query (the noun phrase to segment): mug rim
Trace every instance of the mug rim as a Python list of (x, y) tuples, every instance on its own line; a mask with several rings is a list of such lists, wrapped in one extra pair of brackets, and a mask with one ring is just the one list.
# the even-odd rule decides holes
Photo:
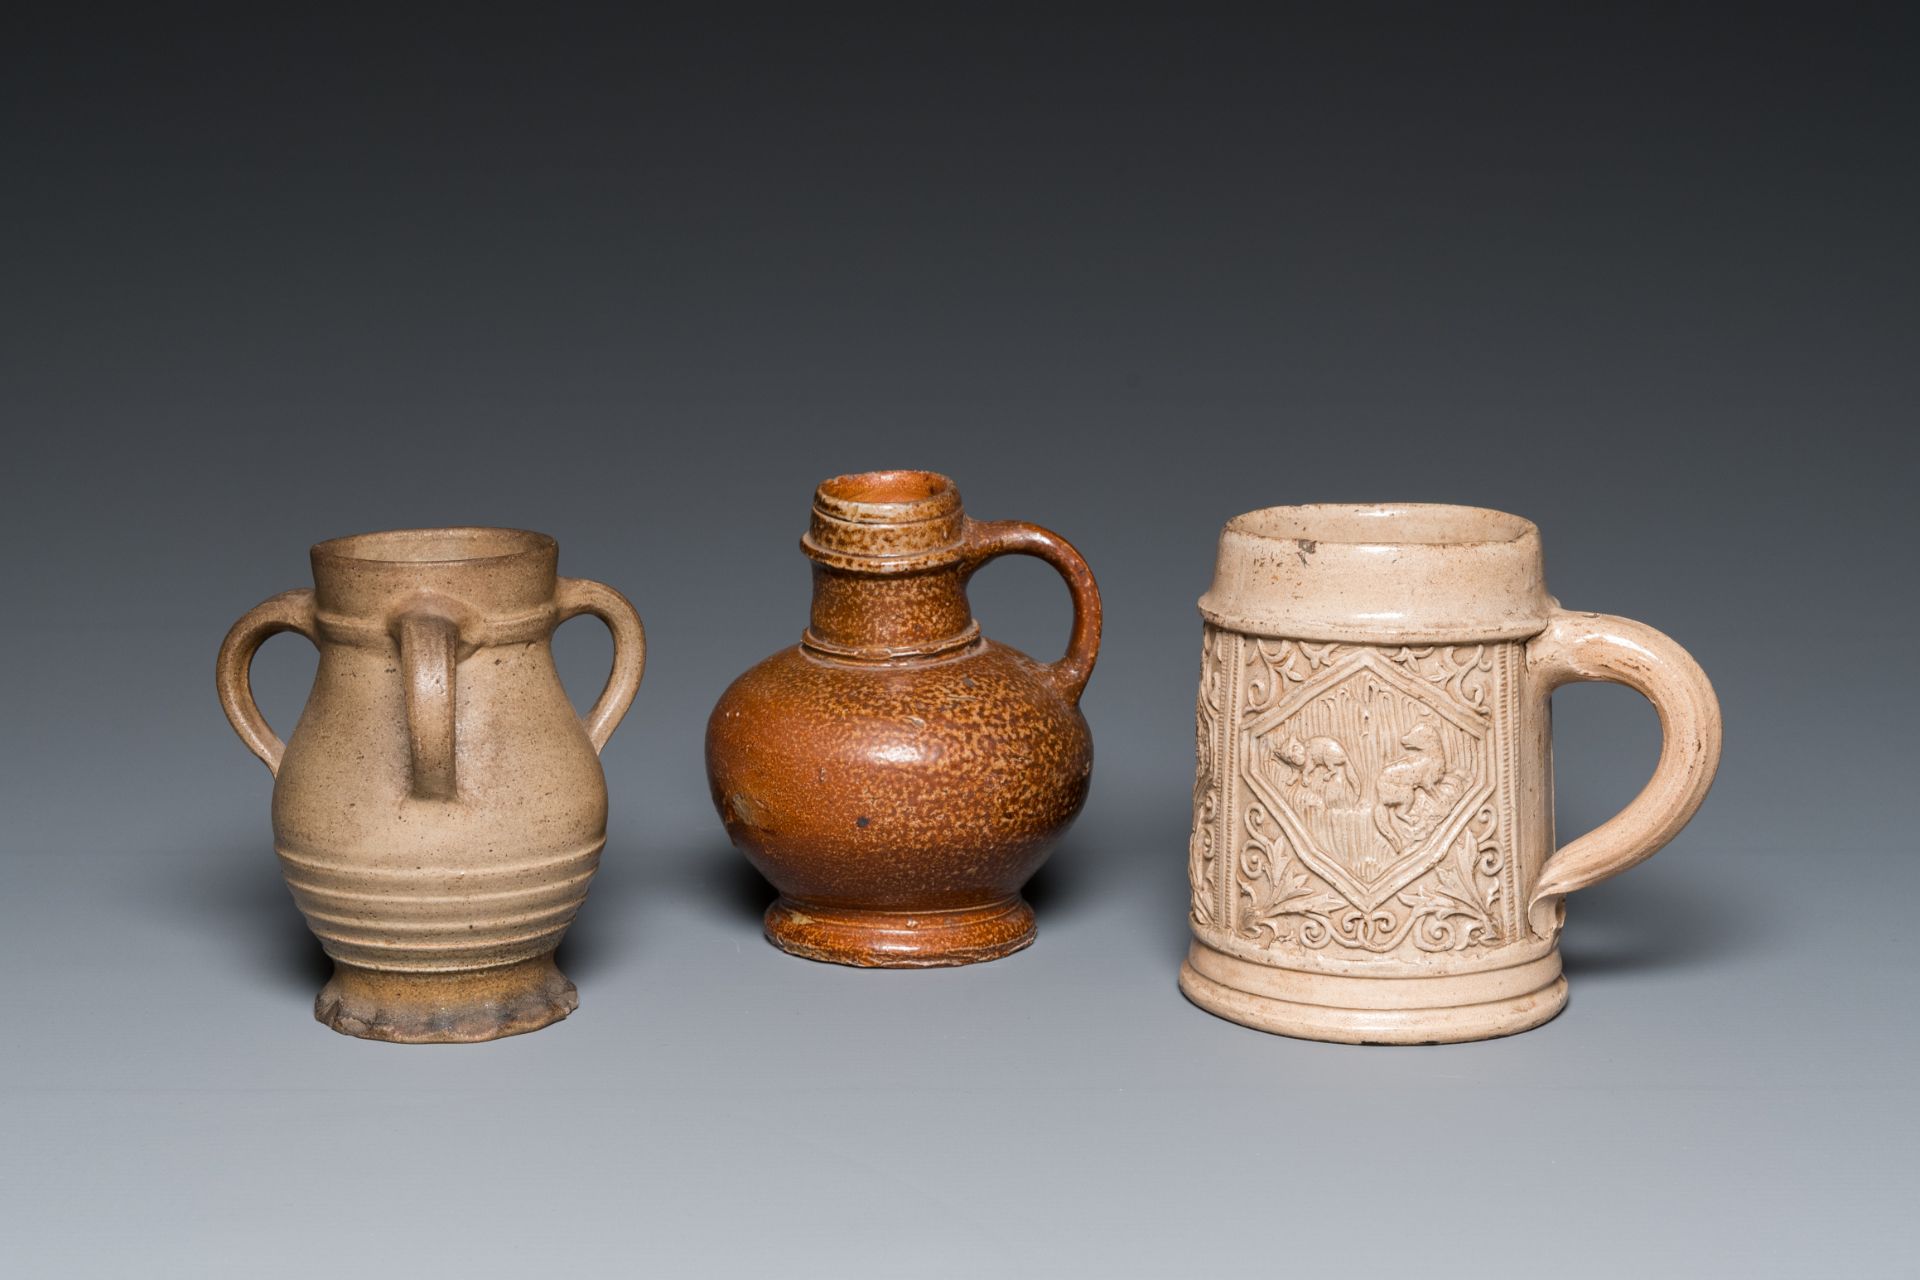
[(1198, 604), (1211, 623), (1249, 634), (1372, 644), (1457, 643), (1519, 638), (1542, 631), (1556, 604), (1546, 589), (1541, 536), (1533, 521), (1495, 509), (1451, 504), (1326, 504), (1267, 507), (1232, 518), (1220, 534), (1213, 582)]
[[(1336, 503), (1282, 504), (1245, 512), (1229, 520), (1222, 532), (1263, 541), (1358, 547), (1493, 547), (1511, 545), (1539, 535), (1538, 525), (1526, 518), (1500, 509), (1464, 504), (1390, 502), (1386, 503)], [(1430, 530), (1442, 529), (1451, 519), (1464, 529), (1471, 525), (1489, 526), (1486, 536), (1450, 536), (1438, 532), (1416, 533), (1425, 521)], [(1378, 536), (1356, 536), (1338, 526), (1372, 520), (1382, 521)], [(1292, 521), (1291, 529), (1265, 527), (1281, 521)], [(1314, 521), (1323, 521), (1333, 528), (1322, 530)]]

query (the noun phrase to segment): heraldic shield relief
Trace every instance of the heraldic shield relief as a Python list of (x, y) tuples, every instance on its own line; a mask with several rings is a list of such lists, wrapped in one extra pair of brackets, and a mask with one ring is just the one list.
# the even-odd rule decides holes
[[(1410, 944), (1422, 952), (1498, 944), (1507, 935), (1505, 861), (1500, 839), (1494, 711), (1503, 646), (1376, 647), (1223, 636), (1214, 632), (1202, 661), (1211, 667), (1237, 648), (1239, 672), (1211, 671), (1215, 695), (1202, 701), (1202, 740), (1220, 703), (1239, 704), (1226, 746), (1238, 773), (1232, 903), (1207, 900), (1219, 875), (1213, 831), (1195, 832), (1196, 923), (1212, 925), (1221, 908), (1232, 912), (1232, 932), (1261, 946), (1282, 942), (1318, 949), (1330, 944), (1378, 954)], [(1201, 824), (1211, 826), (1220, 806), (1198, 796)], [(1202, 787), (1208, 789), (1212, 753), (1202, 741)]]

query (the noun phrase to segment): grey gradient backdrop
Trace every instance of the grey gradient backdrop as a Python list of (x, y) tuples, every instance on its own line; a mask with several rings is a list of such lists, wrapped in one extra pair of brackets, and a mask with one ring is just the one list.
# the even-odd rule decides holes
[[(1339, 6), (1217, 14), (635, 10), (616, 22), (527, 6), (442, 21), (371, 11), (109, 14), (12, 15), (0, 51), (0, 384), (4, 725), (0, 729), (0, 1270), (12, 1276), (665, 1275), (1670, 1275), (1912, 1275), (1916, 1102), (1913, 594), (1918, 190), (1912, 29), (1901, 10)], [(1729, 742), (1717, 790), (1666, 855), (1569, 903), (1570, 1011), (1537, 1033), (1477, 1046), (1375, 1051), (1272, 1039), (1201, 1014), (1178, 996), (1200, 593), (1225, 518), (1270, 503), (1371, 498), (1479, 502), (1538, 519), (1563, 601), (1652, 621), (1692, 648), (1721, 690)], [(212, 655), (227, 624), (263, 596), (307, 582), (306, 545), (358, 529), (463, 521), (534, 526), (561, 539), (563, 572), (606, 579), (638, 602), (652, 639), (646, 687), (604, 758), (614, 801), (605, 868), (562, 954), (582, 1008), (550, 1031), (480, 1047), (403, 1048), (335, 1037), (310, 1019), (324, 964), (278, 880), (266, 824), (270, 779), (230, 733), (212, 696)], [(704, 716), (729, 678), (799, 633), (808, 579), (794, 544), (819, 477), (887, 465), (951, 472), (975, 515), (1042, 521), (1079, 544), (1105, 589), (1108, 639), (1085, 704), (1099, 743), (1092, 801), (1036, 885), (1039, 943), (1011, 960), (954, 972), (864, 973), (787, 959), (759, 939), (765, 889), (728, 848), (705, 795)], [(1626, 802), (1654, 763), (1656, 720), (1631, 692), (1579, 686), (1556, 698), (1560, 827), (1577, 835)], [(1004, 562), (979, 577), (974, 601), (990, 633), (1049, 657), (1065, 641), (1066, 594), (1038, 562)], [(291, 727), (315, 661), (293, 636), (267, 647), (255, 674), (270, 719)], [(609, 643), (585, 620), (556, 642), (577, 701), (599, 688)]]

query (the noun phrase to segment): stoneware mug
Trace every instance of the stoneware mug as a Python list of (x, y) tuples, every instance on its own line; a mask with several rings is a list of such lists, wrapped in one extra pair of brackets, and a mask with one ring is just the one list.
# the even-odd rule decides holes
[[(1184, 994), (1208, 1011), (1255, 1028), (1299, 1037), (1355, 1043), (1424, 1043), (1483, 1039), (1533, 1028), (1556, 1016), (1568, 999), (1558, 948), (1566, 894), (1618, 873), (1659, 851), (1695, 813), (1713, 780), (1721, 748), (1720, 710), (1707, 678), (1684, 650), (1660, 632), (1624, 618), (1563, 610), (1546, 591), (1539, 531), (1529, 520), (1492, 510), (1441, 505), (1271, 507), (1234, 518), (1221, 533), (1214, 583), (1199, 603), (1205, 624), (1197, 715), (1198, 762), (1189, 857), (1193, 943), (1179, 979)], [(1650, 698), (1662, 721), (1663, 747), (1651, 781), (1621, 814), (1555, 853), (1549, 703), (1553, 689), (1573, 681), (1621, 682)]]
[[(479, 1041), (530, 1031), (564, 1017), (578, 1005), (575, 987), (557, 968), (552, 954), (584, 899), (606, 838), (607, 792), (598, 755), (635, 697), (644, 665), (644, 633), (631, 603), (603, 583), (556, 576), (557, 546), (546, 534), (471, 527), (385, 531), (322, 542), (310, 551), (315, 586), (274, 596), (240, 618), (221, 647), (217, 665), (218, 696), (237, 734), (274, 774), (273, 840), (287, 885), (336, 969), (314, 1005), (316, 1018), (346, 1035), (402, 1042)], [(247, 673), (261, 642), (282, 631), (299, 631), (321, 652), (314, 686), (292, 736), (283, 746), (256, 706)], [(583, 721), (557, 678), (549, 641), (557, 625), (582, 613), (599, 617), (614, 633), (613, 671)]]

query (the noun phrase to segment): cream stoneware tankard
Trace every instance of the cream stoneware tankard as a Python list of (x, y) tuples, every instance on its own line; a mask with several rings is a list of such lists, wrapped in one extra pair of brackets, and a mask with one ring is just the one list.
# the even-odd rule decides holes
[[(576, 992), (552, 955), (582, 902), (606, 841), (607, 792), (598, 754), (634, 699), (644, 668), (644, 633), (631, 603), (603, 583), (556, 576), (557, 545), (546, 535), (518, 530), (468, 527), (370, 533), (319, 543), (310, 551), (315, 586), (274, 596), (243, 616), (226, 638), (216, 663), (219, 696), (234, 730), (275, 776), (272, 807), (274, 839), (285, 881), (336, 969), (314, 1004), (317, 1019), (347, 1035), (401, 1042), (479, 1041), (534, 1030), (566, 1016), (578, 1005)], [(251, 659), (265, 638), (295, 630), (317, 645), (320, 656), (313, 692), (285, 745), (263, 719), (248, 684)], [(603, 620), (614, 636), (613, 674), (584, 721), (570, 704), (553, 662), (549, 638), (559, 623), (585, 612)]]
[[(1709, 681), (1687, 653), (1657, 630), (1623, 618), (1564, 610), (1546, 591), (1539, 531), (1530, 521), (1494, 510), (1440, 505), (1273, 507), (1234, 518), (1222, 532), (1214, 582), (1199, 604), (1205, 622), (1197, 716), (1198, 761), (1189, 856), (1192, 941), (1179, 984), (1191, 1001), (1224, 1018), (1283, 1035), (1361, 1044), (1467, 1041), (1525, 1031), (1555, 1017), (1568, 1000), (1558, 948), (1565, 895), (1627, 869), (1661, 849), (1693, 816), (1713, 780), (1722, 744), (1720, 711)], [(1664, 743), (1650, 783), (1618, 816), (1555, 852), (1549, 695), (1572, 681), (1616, 681), (1640, 691), (1659, 711)]]

